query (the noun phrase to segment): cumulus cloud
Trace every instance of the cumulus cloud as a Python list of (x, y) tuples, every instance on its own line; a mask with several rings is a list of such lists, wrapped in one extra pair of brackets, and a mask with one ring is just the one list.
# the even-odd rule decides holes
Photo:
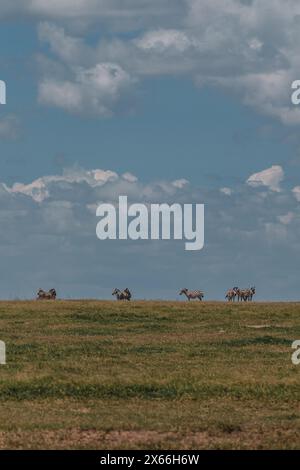
[(71, 168), (64, 171), (62, 175), (45, 176), (37, 179), (28, 184), (18, 183), (14, 183), (11, 188), (5, 185), (5, 189), (12, 194), (23, 194), (31, 197), (35, 202), (41, 202), (50, 197), (50, 187), (53, 186), (62, 184), (60, 183), (75, 184), (85, 183), (93, 188), (101, 186), (108, 182), (116, 181), (118, 179), (118, 175), (114, 172), (107, 170), (96, 169), (87, 171), (75, 168)]
[(169, 49), (174, 49), (182, 53), (190, 47), (194, 45), (197, 46), (197, 42), (189, 38), (183, 31), (173, 30), (164, 30), (160, 29), (162, 30), (150, 31), (144, 34), (144, 36), (136, 40), (135, 42), (138, 47), (144, 50), (154, 50), (158, 52), (164, 52)]
[(40, 83), (39, 90), (39, 102), (45, 104), (63, 108), (69, 111), (78, 112), (85, 111), (103, 116), (107, 116), (111, 115), (113, 106), (117, 101), (122, 91), (129, 88), (134, 83), (129, 74), (116, 64), (110, 63), (100, 63), (91, 68), (86, 69), (78, 68), (73, 72), (73, 81), (63, 81), (52, 79), (45, 79)]
[(49, 44), (51, 51), (64, 61), (68, 62), (71, 61), (81, 60), (82, 56), (87, 53), (87, 49), (84, 44), (84, 42), (81, 38), (77, 38), (69, 35), (65, 32), (64, 28), (58, 26), (52, 23), (46, 22), (41, 22), (38, 26), (38, 34), (40, 41), (44, 42)]
[(284, 172), (281, 166), (277, 165), (272, 165), (271, 167), (260, 172), (254, 174), (249, 177), (247, 181), (248, 185), (256, 187), (257, 186), (264, 186), (275, 192), (280, 192), (280, 184), (284, 177)]
[[(296, 125), (300, 123), (300, 110), (291, 103), (291, 83), (298, 78), (300, 63), (298, 51), (299, 35), (298, 18), (300, 14), (299, 0), (274, 0), (270, 3), (263, 0), (242, 1), (236, 0), (130, 0), (125, 3), (118, 0), (54, 0), (50, 2), (45, 0), (15, 1), (2, 0), (0, 8), (0, 15), (25, 15), (44, 20), (39, 29), (40, 40), (47, 42), (56, 59), (68, 67), (70, 63), (88, 72), (94, 70), (98, 75), (97, 64), (113, 64), (136, 81), (148, 74), (186, 74), (199, 86), (210, 86), (223, 87), (239, 95), (241, 100), (248, 106), (254, 107), (257, 111), (277, 119), (287, 125)], [(67, 78), (58, 80), (52, 76), (43, 77), (40, 92), (42, 101), (57, 106), (65, 92), (68, 97), (62, 107), (76, 112), (85, 94), (76, 71), (67, 69)], [(93, 46), (83, 38), (71, 35), (70, 30), (84, 35), (85, 31), (83, 24), (96, 23), (101, 31), (98, 43), (93, 40)], [(92, 94), (100, 114), (110, 108), (108, 104), (100, 105), (107, 90), (95, 90)], [(50, 101), (47, 97), (48, 93), (57, 93), (58, 97)], [(118, 94), (126, 94), (127, 88), (118, 86)], [(122, 36), (117, 33), (125, 30), (131, 34)]]
[[(98, 64), (115, 64), (128, 85), (128, 78), (138, 80), (145, 76), (156, 74), (187, 75), (199, 86), (221, 87), (240, 96), (242, 102), (262, 113), (277, 119), (288, 126), (300, 124), (300, 109), (291, 104), (291, 83), (298, 78), (300, 63), (298, 51), (299, 36), (297, 19), (300, 13), (300, 6), (297, 0), (275, 0), (270, 4), (264, 0), (243, 1), (233, 0), (191, 0), (151, 2), (147, 1), (139, 2), (132, 0), (125, 7), (115, 0), (109, 2), (96, 0), (72, 2), (72, 8), (68, 1), (58, 2), (46, 2), (35, 0), (31, 5), (29, 11), (42, 14), (48, 20), (58, 17), (68, 19), (80, 16), (98, 18), (130, 18), (134, 20), (130, 27), (131, 33), (128, 38), (103, 33), (100, 40), (92, 46), (81, 37), (71, 36), (63, 27), (46, 22), (41, 24), (39, 30), (40, 39), (48, 43), (52, 52), (63, 65), (81, 67), (87, 70), (96, 70)], [(69, 96), (66, 105), (67, 109), (77, 109), (82, 96), (80, 78), (71, 70), (72, 79), (59, 84), (50, 77), (46, 77), (46, 84), (42, 85), (42, 99), (47, 83), (52, 85), (52, 91)], [(148, 13), (156, 8), (165, 12), (176, 11), (176, 15), (161, 16), (159, 23)], [(94, 90), (93, 97), (99, 92), (101, 101), (108, 89)], [(143, 27), (137, 28), (137, 12), (142, 18)], [(127, 87), (118, 87), (118, 93), (126, 93)], [(52, 103), (57, 106), (59, 98)]]

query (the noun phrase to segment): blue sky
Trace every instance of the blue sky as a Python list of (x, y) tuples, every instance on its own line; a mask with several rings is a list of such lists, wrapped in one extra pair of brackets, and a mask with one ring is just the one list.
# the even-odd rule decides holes
[[(256, 285), (259, 299), (299, 299), (299, 293), (300, 161), (300, 109), (291, 104), (291, 82), (299, 78), (300, 66), (297, 49), (299, 6), (295, 0), (288, 0), (289, 9), (282, 15), (283, 0), (275, 0), (271, 6), (262, 1), (216, 0), (136, 1), (100, 0), (56, 1), (32, 0), (28, 2), (4, 2), (0, 9), (0, 78), (7, 83), (7, 104), (0, 108), (1, 189), (0, 202), (2, 277), (0, 296), (4, 298), (31, 298), (39, 288), (56, 287), (61, 297), (90, 297), (109, 298), (113, 288), (130, 286), (138, 298), (176, 298), (181, 287), (204, 288), (208, 298), (221, 299), (227, 287)], [(115, 201), (124, 190), (132, 202), (197, 202), (206, 204), (206, 242), (202, 252), (186, 253), (179, 242), (100, 242), (95, 235), (96, 220), (94, 207), (101, 201)], [(94, 169), (102, 176), (96, 185)]]

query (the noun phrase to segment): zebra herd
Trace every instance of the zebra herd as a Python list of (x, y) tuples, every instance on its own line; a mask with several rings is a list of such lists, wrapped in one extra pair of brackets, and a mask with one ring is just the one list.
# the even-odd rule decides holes
[(229, 301), (235, 301), (236, 299), (239, 301), (252, 301), (256, 291), (255, 287), (254, 286), (249, 288), (243, 289), (236, 287), (229, 289), (226, 293), (225, 298)]
[[(237, 298), (237, 301), (252, 301), (255, 294), (256, 290), (254, 286), (242, 289), (238, 287), (234, 287), (226, 292), (225, 298), (229, 301), (235, 301)], [(178, 295), (185, 295), (189, 301), (192, 299), (198, 299), (202, 301), (204, 297), (204, 293), (200, 290), (189, 291), (187, 288), (183, 288)]]
[[(255, 287), (243, 289), (236, 287), (234, 287), (226, 292), (225, 298), (229, 301), (234, 302), (237, 298), (237, 301), (252, 301), (256, 291)], [(191, 291), (186, 288), (180, 289), (179, 295), (185, 295), (188, 301), (196, 299), (202, 301), (204, 297), (204, 292), (200, 290), (195, 290)], [(130, 301), (132, 297), (131, 291), (127, 288), (122, 291), (116, 287), (111, 294), (116, 297), (118, 301), (126, 300), (124, 301)], [(43, 289), (39, 289), (37, 293), (37, 300), (55, 300), (57, 296), (56, 289), (51, 289), (48, 291), (44, 291)]]
[(116, 296), (117, 300), (125, 300), (130, 301), (132, 296), (132, 295), (129, 289), (127, 288), (122, 291), (119, 289), (117, 288), (116, 287), (112, 293), (113, 296)]
[(48, 291), (44, 291), (44, 290), (40, 288), (37, 293), (37, 300), (55, 300), (57, 295), (56, 290), (53, 288)]

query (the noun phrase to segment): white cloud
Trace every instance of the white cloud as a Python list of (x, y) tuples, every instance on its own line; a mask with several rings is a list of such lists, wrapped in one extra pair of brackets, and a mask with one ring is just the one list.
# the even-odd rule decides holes
[(274, 165), (269, 168), (260, 172), (254, 174), (249, 177), (247, 181), (247, 184), (254, 187), (261, 186), (266, 186), (271, 190), (276, 192), (280, 192), (280, 184), (284, 177), (284, 172), (281, 166), (277, 165)]
[(290, 94), (291, 82), (297, 77), (299, 72), (298, 38), (299, 32), (296, 19), (300, 13), (300, 3), (296, 0), (273, 0), (271, 6), (264, 0), (243, 1), (229, 0), (188, 0), (189, 12), (186, 23), (189, 31), (198, 30), (203, 41), (211, 52), (210, 62), (201, 63), (201, 67), (196, 80), (200, 85), (214, 83), (218, 86), (228, 88), (234, 93), (239, 93), (243, 102), (262, 113), (279, 119), (285, 124), (300, 124), (300, 111), (291, 105)]
[(73, 81), (66, 81), (54, 79), (45, 79), (40, 83), (39, 90), (39, 102), (43, 104), (62, 108), (71, 112), (86, 112), (103, 116), (107, 116), (111, 115), (113, 107), (118, 100), (122, 91), (128, 90), (134, 81), (119, 65), (111, 63), (98, 63), (94, 67), (86, 69), (79, 67), (73, 70)]
[(87, 171), (75, 168), (71, 168), (64, 171), (63, 175), (46, 176), (39, 178), (28, 184), (18, 183), (14, 183), (12, 187), (5, 186), (5, 189), (12, 194), (23, 194), (29, 196), (35, 201), (40, 203), (51, 196), (51, 185), (55, 184), (64, 183), (75, 184), (84, 183), (88, 184), (91, 188), (102, 186), (108, 182), (112, 182), (118, 180), (118, 176), (114, 171), (97, 169)]
[[(138, 178), (130, 172), (126, 172), (120, 176), (116, 172), (101, 169), (87, 170), (75, 167), (71, 167), (64, 170), (62, 175), (49, 175), (41, 177), (27, 184), (16, 182), (11, 187), (4, 185), (5, 191), (10, 194), (17, 195), (25, 195), (29, 197), (34, 201), (38, 203), (42, 203), (49, 199), (53, 199), (58, 194), (65, 199), (67, 197), (76, 197), (77, 192), (75, 185), (86, 185), (93, 192), (97, 194), (102, 187), (105, 187), (105, 196), (113, 200), (117, 198), (117, 194), (126, 194), (131, 198), (138, 200), (151, 199), (159, 200), (160, 197), (169, 197), (179, 193), (179, 192), (190, 183), (185, 179), (181, 179), (173, 181), (165, 181), (153, 182), (149, 184), (140, 184)], [(89, 210), (94, 207), (94, 201), (85, 205)], [(85, 191), (82, 196), (85, 197)]]
[[(164, 74), (174, 75), (183, 74), (189, 77), (199, 86), (222, 87), (240, 96), (241, 101), (261, 113), (279, 120), (286, 125), (300, 125), (300, 108), (291, 104), (291, 83), (299, 78), (300, 62), (298, 50), (300, 4), (298, 0), (273, 0), (271, 5), (265, 0), (172, 0), (128, 0), (125, 4), (119, 0), (36, 0), (11, 2), (3, 0), (0, 7), (0, 15), (24, 15), (43, 20), (39, 28), (40, 40), (48, 43), (55, 59), (64, 70), (65, 77), (46, 73), (40, 80), (39, 94), (41, 102), (75, 112), (90, 109), (98, 115), (110, 115), (121, 97), (127, 93), (133, 83), (146, 76)], [(75, 35), (87, 32), (84, 26), (95, 22), (95, 31), (99, 31), (99, 41), (89, 41)], [(107, 68), (108, 63), (117, 71), (112, 74)], [(109, 87), (102, 84), (108, 74)], [(127, 36), (117, 34), (124, 30), (131, 33)], [(92, 92), (86, 97), (89, 84)]]
[(40, 83), (39, 88), (39, 102), (43, 104), (63, 108), (69, 111), (75, 111), (79, 112), (84, 104), (84, 100), (81, 89), (79, 85), (68, 81), (56, 81), (52, 79), (45, 79)]
[[(40, 88), (41, 101), (51, 105), (47, 95), (56, 91), (58, 98), (50, 101), (56, 106), (65, 92), (67, 97), (62, 106), (66, 109), (75, 111), (83, 106), (83, 100), (87, 100), (84, 83), (91, 81), (92, 95), (96, 105), (91, 107), (99, 114), (107, 115), (135, 81), (150, 75), (187, 75), (199, 86), (221, 87), (239, 95), (242, 102), (261, 113), (278, 119), (287, 126), (300, 124), (300, 109), (291, 104), (291, 83), (299, 77), (300, 61), (298, 52), (299, 32), (296, 19), (300, 14), (300, 3), (295, 0), (273, 0), (271, 8), (265, 0), (242, 1), (232, 0), (181, 0), (170, 3), (166, 0), (141, 1), (132, 0), (124, 6), (117, 0), (91, 0), (75, 2), (72, 8), (67, 0), (50, 2), (35, 0), (31, 5), (31, 11), (43, 13), (46, 18), (67, 18), (91, 17), (96, 21), (114, 17), (121, 25), (120, 17), (135, 19), (129, 27), (131, 34), (129, 39), (104, 31), (99, 42), (91, 46), (80, 37), (75, 37), (66, 32), (68, 21), (63, 29), (46, 21), (39, 26), (40, 39), (49, 43), (51, 51), (66, 69), (66, 77), (45, 76)], [(103, 76), (109, 75), (109, 87), (97, 86), (90, 75)], [(105, 63), (119, 68), (117, 74), (121, 81), (113, 80), (109, 71), (102, 70)], [(155, 9), (170, 13), (162, 16), (158, 23), (154, 16)], [(171, 4), (176, 16), (170, 15)], [(102, 102), (107, 93), (109, 102)], [(144, 27), (137, 27), (141, 22)], [(139, 13), (140, 21), (136, 22)], [(109, 92), (110, 86), (114, 93)]]
[(146, 33), (140, 38), (135, 41), (136, 45), (140, 48), (144, 50), (154, 50), (158, 52), (163, 52), (168, 49), (172, 49), (173, 48), (180, 52), (184, 52), (191, 46), (196, 45), (196, 41), (194, 41), (187, 36), (184, 32), (177, 30), (165, 30), (162, 29), (154, 31), (150, 31)]
[(6, 186), (7, 191), (11, 193), (19, 194), (23, 194), (29, 196), (37, 202), (41, 202), (45, 199), (49, 197), (49, 193), (46, 186), (46, 182), (43, 178), (39, 178), (31, 183), (30, 184), (14, 183), (12, 187), (10, 188)]
[(62, 60), (67, 62), (71, 61), (72, 62), (81, 59), (82, 55), (87, 53), (87, 49), (84, 44), (81, 38), (77, 38), (66, 34), (64, 28), (56, 26), (55, 24), (47, 22), (41, 22), (38, 27), (38, 31), (39, 39), (49, 44), (51, 51), (55, 54)]
[(218, 77), (214, 79), (215, 83), (240, 94), (242, 100), (247, 106), (254, 107), (262, 113), (278, 119), (284, 124), (289, 125), (300, 124), (300, 108), (291, 105), (291, 85), (294, 74), (289, 70), (278, 70), (265, 73), (250, 73), (234, 77)]
[(129, 182), (134, 183), (138, 181), (138, 178), (136, 176), (129, 172), (127, 172), (122, 175), (122, 178)]

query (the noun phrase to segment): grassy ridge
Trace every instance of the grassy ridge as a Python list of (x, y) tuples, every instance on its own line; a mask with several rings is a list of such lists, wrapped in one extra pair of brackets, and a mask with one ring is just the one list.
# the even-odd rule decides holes
[(300, 337), (300, 304), (294, 303), (229, 304), (208, 302), (137, 302), (58, 301), (54, 302), (0, 302), (0, 339), (7, 343), (7, 366), (0, 366), (0, 448), (176, 448), (297, 448), (300, 444), (300, 368), (291, 364), (292, 342)]

